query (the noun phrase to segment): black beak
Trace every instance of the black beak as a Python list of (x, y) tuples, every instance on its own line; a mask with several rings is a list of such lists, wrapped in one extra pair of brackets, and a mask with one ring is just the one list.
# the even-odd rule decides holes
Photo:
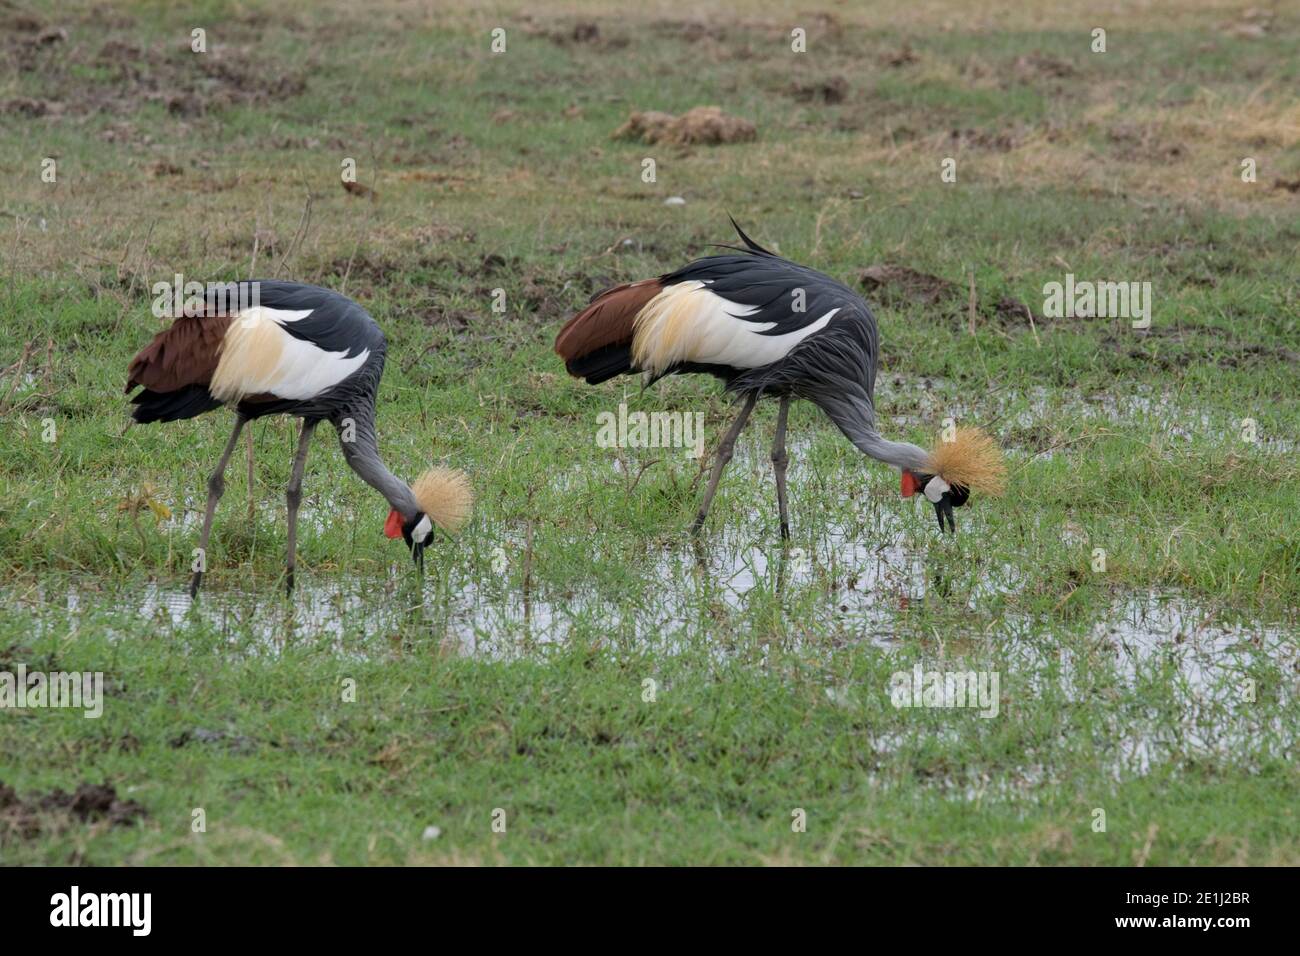
[(424, 572), (424, 553), (425, 545), (413, 542), (411, 547), (412, 557), (415, 564), (422, 576)]
[[(950, 533), (955, 533), (955, 523), (952, 504), (948, 493), (945, 493), (939, 502), (935, 502), (934, 505), (939, 526), (941, 531), (946, 531)], [(945, 516), (947, 520), (947, 526), (945, 529)]]

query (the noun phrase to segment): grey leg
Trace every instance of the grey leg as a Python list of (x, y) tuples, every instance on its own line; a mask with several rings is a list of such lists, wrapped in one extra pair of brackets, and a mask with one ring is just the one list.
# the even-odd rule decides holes
[[(224, 490), (224, 473), (246, 420), (243, 416), (237, 414), (234, 428), (217, 465), (208, 480), (208, 498), (199, 546), (201, 561), (200, 567), (206, 568), (207, 552), (211, 528), (216, 508)], [(190, 589), (191, 598), (197, 596), (204, 571), (198, 570), (193, 573)]]
[(247, 509), (248, 523), (251, 530), (255, 522), (255, 509), (254, 492), (255, 482), (254, 439), (253, 430), (251, 427), (247, 433), (246, 447), (247, 467)]
[(298, 514), (301, 498), (301, 485), (311, 438), (318, 421), (304, 418), (297, 450), (293, 464), (290, 481), (286, 491), (286, 497), (288, 508), (288, 534), (286, 586), (286, 594), (291, 594), (294, 586), (294, 576), (296, 561), (296, 533)]
[(775, 436), (771, 454), (776, 483), (779, 509), (781, 536), (785, 540), (790, 538), (787, 501), (786, 472), (789, 459), (785, 447), (785, 440), (789, 401), (789, 395), (781, 397), (779, 408)]
[(752, 393), (747, 397), (739, 414), (724, 436), (716, 452), (713, 469), (704, 499), (691, 528), (692, 534), (698, 533), (706, 517), (720, 480), (722, 472), (733, 456), (735, 441), (747, 422), (757, 400), (757, 393)]

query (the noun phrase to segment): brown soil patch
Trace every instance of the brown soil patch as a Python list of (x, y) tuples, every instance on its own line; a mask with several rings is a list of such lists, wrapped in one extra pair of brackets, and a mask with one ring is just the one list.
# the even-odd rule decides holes
[(343, 188), (348, 194), (373, 201), (378, 200), (378, 193), (371, 188), (360, 183), (353, 181), (341, 180), (341, 184)]
[(1212, 364), (1222, 368), (1242, 368), (1279, 362), (1300, 366), (1300, 353), (1286, 347), (1243, 341), (1225, 329), (1205, 327), (1191, 329), (1153, 328), (1117, 336), (1109, 332), (1101, 338), (1101, 344), (1115, 354), (1171, 372), (1180, 372), (1194, 365)]
[(1023, 140), (1023, 134), (1010, 129), (995, 131), (953, 128), (949, 135), (949, 142), (954, 146), (989, 150), (999, 152), (1008, 152), (1017, 147)]
[(1115, 153), (1118, 158), (1128, 161), (1149, 161), (1153, 159), (1177, 159), (1186, 155), (1187, 149), (1180, 143), (1163, 141), (1161, 137), (1162, 132), (1153, 125), (1117, 124), (1107, 130), (1106, 139), (1115, 146)]
[(658, 35), (676, 38), (686, 42), (693, 43), (708, 39), (713, 40), (722, 40), (726, 34), (723, 27), (696, 20), (661, 20), (651, 24), (651, 30)]
[(0, 49), (6, 59), (12, 62), (20, 72), (29, 72), (39, 69), (52, 58), (60, 55), (64, 51), (57, 49), (67, 43), (68, 35), (66, 29), (49, 24), (32, 14), (10, 9), (0, 10)]
[(63, 112), (63, 104), (61, 103), (24, 97), (17, 97), (7, 100), (0, 108), (0, 113), (31, 118), (36, 118), (48, 115), (57, 115)]
[(598, 23), (591, 20), (581, 20), (556, 26), (539, 23), (529, 14), (525, 14), (521, 17), (523, 30), (527, 35), (543, 37), (560, 46), (589, 46), (601, 48), (616, 49), (627, 47), (631, 41), (625, 36), (609, 36), (602, 32)]
[(147, 48), (114, 37), (96, 44), (102, 24), (96, 23), (94, 33), (76, 32), (71, 41), (67, 29), (31, 15), (0, 12), (0, 62), (12, 63), (19, 74), (39, 74), (43, 93), (41, 99), (14, 97), (0, 106), (0, 113), (36, 118), (65, 112), (71, 115), (130, 114), (146, 103), (161, 103), (174, 115), (190, 117), (232, 105), (269, 103), (295, 96), (305, 91), (305, 78), (262, 60), (253, 49), (224, 44), (211, 45), (206, 53), (194, 53), (187, 43), (156, 44)]
[(790, 89), (791, 95), (796, 99), (809, 102), (817, 102), (825, 104), (835, 104), (843, 102), (847, 96), (849, 89), (848, 83), (843, 76), (836, 75), (818, 79), (794, 83)]
[(1068, 62), (1052, 56), (1035, 52), (1017, 57), (1013, 65), (1013, 72), (1018, 79), (1024, 81), (1046, 78), (1067, 78), (1076, 75), (1077, 69)]
[(377, 289), (397, 285), (410, 270), (435, 261), (421, 258), (414, 261), (359, 252), (351, 257), (340, 257), (322, 264), (315, 270), (323, 284), (336, 288), (345, 286), (348, 294), (363, 301), (372, 297)]
[(650, 144), (688, 145), (693, 144), (711, 145), (754, 141), (758, 132), (752, 122), (725, 114), (717, 106), (700, 106), (678, 116), (657, 111), (633, 112), (627, 122), (613, 133), (613, 138), (632, 140)]
[(176, 750), (194, 744), (219, 745), (238, 753), (249, 753), (257, 749), (257, 743), (247, 736), (220, 730), (212, 730), (200, 727), (185, 731), (169, 741), (169, 745)]
[(593, 22), (578, 22), (572, 29), (569, 34), (569, 39), (575, 43), (590, 43), (597, 42), (601, 36), (599, 28), (597, 24)]
[(886, 64), (892, 68), (899, 68), (916, 63), (920, 59), (909, 43), (905, 43), (900, 49), (886, 58)]
[(71, 825), (102, 822), (112, 826), (127, 826), (148, 815), (146, 809), (136, 802), (120, 800), (112, 786), (82, 783), (72, 795), (58, 788), (43, 796), (34, 795), (25, 801), (10, 787), (0, 781), (0, 844), (10, 837), (29, 840), (45, 832), (63, 829)]
[[(917, 304), (932, 307), (942, 305), (949, 306), (943, 314), (964, 322), (968, 319), (969, 288), (942, 278), (898, 265), (878, 264), (867, 268), (859, 276), (861, 287), (884, 305), (897, 308)], [(1010, 296), (1001, 296), (995, 299), (977, 294), (976, 305), (977, 314), (986, 319), (992, 319), (1005, 326), (1022, 326), (1028, 329), (1031, 319), (1035, 325), (1042, 324), (1043, 318), (1032, 310), (1027, 304)]]
[(1240, 19), (1220, 22), (1216, 27), (1222, 32), (1228, 36), (1251, 40), (1263, 39), (1272, 29), (1275, 12), (1255, 7), (1251, 7), (1241, 14)]
[(947, 280), (902, 266), (883, 264), (878, 264), (869, 267), (862, 272), (859, 278), (864, 290), (878, 294), (883, 302), (890, 304), (903, 304), (914, 303), (926, 305), (934, 305), (963, 294), (960, 287)]

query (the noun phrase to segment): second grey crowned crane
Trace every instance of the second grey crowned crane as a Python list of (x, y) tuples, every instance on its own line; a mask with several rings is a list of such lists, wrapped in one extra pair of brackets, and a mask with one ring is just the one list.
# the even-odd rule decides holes
[[(191, 418), (227, 404), (235, 412), (234, 427), (208, 483), (207, 504), (199, 542), (199, 555), (204, 561), (215, 511), (223, 491), (225, 469), (246, 421), (279, 413), (303, 420), (287, 493), (288, 519), (287, 591), (293, 591), (296, 558), (296, 532), (303, 474), (310, 441), (319, 422), (329, 421), (339, 433), (343, 456), (354, 472), (383, 496), (391, 507), (383, 530), (390, 538), (403, 538), (416, 564), (423, 568), (423, 553), (437, 527), (454, 531), (468, 516), (473, 498), (465, 474), (453, 469), (432, 468), (410, 485), (395, 476), (379, 457), (375, 428), (375, 404), (388, 346), (382, 330), (361, 306), (341, 294), (316, 286), (276, 280), (231, 283), (230, 295), (207, 296), (160, 333), (131, 360), (125, 392), (144, 387), (132, 397), (134, 420), (139, 423), (168, 422)], [(205, 564), (194, 570), (190, 591), (197, 596)]]
[(874, 392), (879, 356), (879, 328), (867, 303), (843, 283), (762, 248), (731, 221), (744, 245), (731, 253), (702, 258), (663, 276), (613, 287), (596, 295), (588, 306), (565, 324), (554, 344), (569, 373), (594, 385), (624, 373), (645, 372), (650, 382), (669, 374), (706, 373), (718, 377), (741, 402), (740, 412), (718, 446), (710, 480), (691, 530), (701, 528), (737, 439), (760, 396), (780, 400), (772, 454), (782, 537), (789, 538), (785, 436), (790, 399), (803, 398), (818, 404), (860, 452), (900, 469), (902, 495), (924, 494), (934, 506), (941, 530), (955, 531), (953, 509), (966, 504), (972, 491), (998, 495), (1005, 484), (1005, 466), (998, 446), (980, 430), (964, 427), (929, 451), (909, 443), (887, 440), (877, 431)]

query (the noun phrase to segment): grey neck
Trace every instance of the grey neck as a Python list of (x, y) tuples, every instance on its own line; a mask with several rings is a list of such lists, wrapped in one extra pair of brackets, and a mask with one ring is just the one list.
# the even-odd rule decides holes
[(340, 444), (347, 463), (361, 479), (374, 488), (405, 518), (409, 518), (419, 512), (420, 508), (408, 484), (392, 474), (379, 457), (374, 426), (373, 409), (363, 409), (340, 417), (334, 422), (340, 437)]
[(873, 430), (864, 430), (857, 436), (850, 435), (850, 440), (863, 452), (869, 456), (903, 470), (909, 470), (919, 474), (928, 471), (929, 456), (926, 451), (910, 443), (886, 440)]
[(862, 452), (873, 458), (898, 468), (920, 473), (925, 472), (929, 466), (929, 453), (923, 449), (907, 442), (896, 442), (885, 439), (876, 431), (874, 411), (870, 403), (859, 396), (837, 396), (831, 397), (819, 397), (818, 402), (849, 440)]

